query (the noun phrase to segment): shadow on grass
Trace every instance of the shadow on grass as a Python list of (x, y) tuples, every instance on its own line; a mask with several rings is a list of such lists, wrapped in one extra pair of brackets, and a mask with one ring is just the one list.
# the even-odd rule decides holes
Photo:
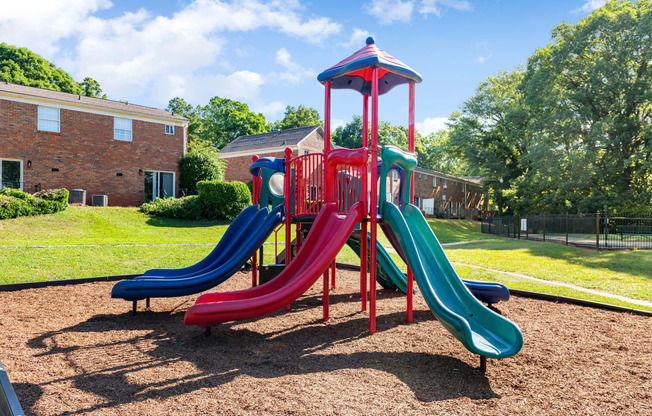
[(229, 225), (231, 221), (203, 220), (194, 220), (174, 219), (162, 217), (155, 216), (149, 215), (146, 223), (147, 225), (157, 227), (186, 228), (200, 228), (213, 226), (220, 225)]
[(569, 246), (565, 246), (550, 242), (542, 242), (506, 239), (498, 239), (475, 243), (471, 246), (449, 246), (445, 250), (471, 250), (476, 249), (490, 251), (501, 251), (526, 250), (531, 256), (555, 260), (566, 261), (570, 263), (594, 269), (604, 269), (615, 272), (623, 273), (652, 280), (652, 251), (637, 251), (597, 252)]
[[(64, 412), (63, 415), (83, 414), (91, 410), (110, 408), (128, 403), (179, 396), (201, 389), (219, 387), (243, 375), (263, 379), (275, 379), (291, 375), (313, 375), (345, 369), (373, 369), (393, 374), (413, 391), (418, 400), (428, 402), (466, 397), (477, 400), (500, 397), (491, 389), (487, 378), (475, 368), (456, 358), (428, 353), (407, 351), (402, 352), (359, 351), (351, 353), (327, 353), (328, 348), (369, 337), (367, 316), (355, 312), (339, 323), (308, 322), (270, 333), (260, 333), (241, 327), (244, 322), (223, 324), (215, 328), (211, 337), (204, 337), (198, 328), (182, 326), (183, 312), (169, 313), (144, 312), (132, 318), (128, 312), (120, 315), (97, 315), (74, 326), (46, 333), (28, 341), (28, 347), (46, 350), (38, 356), (58, 354), (72, 367), (77, 367), (83, 373), (43, 383), (48, 384), (72, 382), (76, 388), (103, 398), (103, 402), (90, 408), (81, 408)], [(377, 316), (377, 329), (379, 333), (401, 325), (405, 318), (404, 312)], [(319, 297), (309, 297), (293, 304), (293, 312), (316, 305)], [(182, 363), (191, 363), (196, 372), (170, 374), (170, 366), (182, 362), (180, 368), (189, 368)], [(433, 320), (429, 311), (414, 311), (414, 321)], [(331, 296), (334, 302), (355, 302), (359, 299), (354, 295)], [(117, 342), (111, 331), (123, 332)], [(137, 374), (143, 371), (152, 371), (155, 376)], [(59, 339), (67, 341), (67, 345), (58, 345)], [(116, 351), (121, 351), (120, 356), (109, 356)], [(157, 377), (159, 370), (168, 377)], [(272, 315), (287, 314), (283, 310)], [(382, 296), (395, 296), (383, 292)], [(133, 359), (144, 355), (142, 360)]]

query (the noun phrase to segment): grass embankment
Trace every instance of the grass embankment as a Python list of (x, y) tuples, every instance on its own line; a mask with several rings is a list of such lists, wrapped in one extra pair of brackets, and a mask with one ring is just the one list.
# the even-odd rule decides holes
[[(71, 207), (66, 211), (51, 215), (0, 221), (0, 246), (4, 246), (0, 255), (0, 283), (49, 280), (119, 274), (140, 273), (150, 268), (186, 266), (198, 261), (211, 251), (214, 243), (220, 240), (229, 224), (207, 221), (188, 221), (149, 217), (132, 208), (105, 208)], [(652, 251), (631, 251), (598, 253), (555, 244), (497, 238), (480, 233), (478, 222), (459, 220), (428, 220), (441, 243), (482, 240), (469, 244), (445, 247), (451, 261), (503, 271), (523, 274), (554, 282), (563, 282), (642, 300), (652, 300)], [(652, 309), (576, 290), (458, 264), (455, 268), (461, 277), (467, 279), (497, 281), (513, 288), (581, 298), (642, 309)], [(337, 261), (358, 264), (359, 260), (352, 250), (345, 246)], [(265, 247), (265, 263), (273, 263), (274, 249), (272, 235)], [(383, 234), (378, 232), (379, 240), (385, 247), (390, 246)], [(405, 266), (396, 254), (391, 255), (404, 271)], [(163, 244), (205, 244), (194, 246), (167, 246)], [(282, 230), (278, 236), (279, 242), (285, 241)], [(125, 244), (143, 244), (147, 246), (119, 246)], [(47, 246), (33, 249), (27, 246)]]

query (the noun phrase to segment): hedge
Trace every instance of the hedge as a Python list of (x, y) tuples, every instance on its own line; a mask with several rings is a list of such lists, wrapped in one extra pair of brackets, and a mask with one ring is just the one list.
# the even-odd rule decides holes
[(190, 219), (205, 219), (232, 220), (243, 210), (251, 204), (251, 194), (247, 185), (241, 182), (201, 181), (197, 183), (199, 195), (193, 195), (181, 198), (157, 199), (141, 206), (141, 211), (145, 213), (169, 218)]
[(16, 189), (5, 188), (0, 190), (0, 219), (17, 218), (17, 217), (47, 214), (55, 213), (66, 209), (68, 205), (69, 192), (65, 189), (45, 190), (32, 195)]
[(182, 157), (179, 163), (180, 173), (180, 187), (188, 189), (188, 195), (197, 195), (197, 183), (204, 180), (213, 181), (224, 181), (224, 174), (223, 161), (218, 158), (216, 150), (209, 148), (199, 148), (191, 151)]
[(141, 205), (141, 211), (147, 214), (155, 215), (170, 218), (174, 218), (194, 220), (201, 219), (202, 215), (202, 206), (198, 195), (192, 195), (187, 197), (177, 198), (170, 198), (162, 199), (158, 198), (154, 201)]
[(197, 183), (198, 193), (201, 201), (204, 218), (211, 219), (217, 219), (232, 220), (243, 210), (251, 204), (251, 194), (246, 184), (236, 181), (231, 182), (211, 181), (201, 181)]

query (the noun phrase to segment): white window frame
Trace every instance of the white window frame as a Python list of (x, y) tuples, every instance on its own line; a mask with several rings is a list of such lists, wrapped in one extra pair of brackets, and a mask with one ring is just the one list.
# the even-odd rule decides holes
[(122, 141), (131, 142), (133, 141), (132, 124), (132, 120), (123, 118), (114, 117), (114, 140)]
[(160, 179), (160, 174), (163, 173), (168, 174), (172, 174), (172, 195), (168, 196), (168, 198), (175, 198), (176, 192), (176, 173), (173, 171), (165, 171), (149, 170), (145, 170), (145, 173), (152, 173), (155, 177), (152, 184), (152, 194), (153, 196), (152, 201), (156, 200), (156, 198), (162, 198), (158, 193), (158, 186)]
[(21, 192), (23, 190), (24, 176), (24, 165), (23, 160), (18, 159), (4, 158), (0, 158), (0, 189), (3, 189), (2, 180), (2, 162), (4, 161), (19, 162), (20, 164), (20, 188)]
[(437, 186), (437, 177), (433, 177), (433, 188), (436, 188)]
[(165, 125), (165, 134), (168, 135), (174, 135), (175, 133), (175, 126), (173, 125)]
[[(38, 106), (37, 113), (37, 130), (42, 131), (60, 133), (60, 110), (59, 108), (43, 106)], [(56, 129), (52, 129), (45, 126), (46, 123), (52, 123), (56, 121)], [(56, 119), (51, 117), (56, 113)], [(52, 110), (54, 110), (52, 113), (46, 114)]]
[(443, 180), (443, 189), (447, 189), (447, 180), (445, 178), (441, 179)]

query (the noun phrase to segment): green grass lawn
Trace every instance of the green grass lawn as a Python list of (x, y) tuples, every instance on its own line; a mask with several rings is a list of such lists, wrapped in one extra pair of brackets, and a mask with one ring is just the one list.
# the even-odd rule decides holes
[[(71, 207), (66, 211), (51, 215), (0, 221), (0, 283), (51, 280), (121, 274), (141, 273), (151, 268), (168, 267), (183, 267), (197, 262), (209, 253), (225, 232), (229, 224), (207, 221), (187, 221), (166, 219), (144, 215), (134, 208), (107, 208)], [(570, 283), (637, 299), (652, 300), (652, 251), (597, 252), (554, 244), (500, 238), (480, 233), (479, 223), (471, 221), (430, 219), (430, 224), (441, 243), (484, 240), (445, 248), (451, 261), (533, 276), (545, 280)], [(646, 308), (557, 286), (544, 284), (471, 267), (455, 266), (461, 278), (502, 282), (510, 287), (599, 301), (642, 309)], [(339, 262), (359, 264), (359, 260), (353, 251), (345, 246), (337, 257)], [(274, 263), (274, 239), (272, 235), (265, 246), (265, 263)], [(379, 242), (389, 248), (388, 241), (379, 229)], [(196, 246), (155, 246), (158, 244), (205, 244)], [(405, 271), (405, 266), (396, 254), (391, 254), (397, 264)], [(148, 246), (125, 247), (120, 244), (152, 244)], [(283, 244), (284, 232), (278, 232), (278, 241)]]

